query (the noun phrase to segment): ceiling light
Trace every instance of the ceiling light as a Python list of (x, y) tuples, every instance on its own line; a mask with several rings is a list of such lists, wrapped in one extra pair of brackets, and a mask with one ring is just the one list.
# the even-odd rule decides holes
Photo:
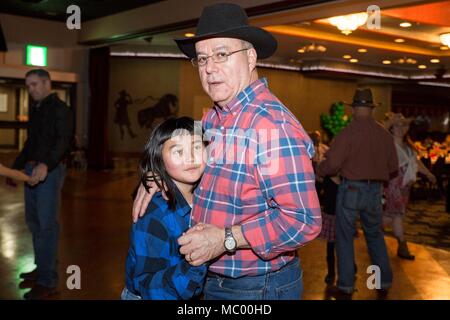
[(436, 58), (432, 59), (429, 61), (432, 63), (440, 63), (440, 60)]
[(357, 63), (358, 61), (359, 60), (354, 58), (349, 60), (351, 63)]
[(382, 63), (388, 65), (386, 64), (391, 64), (391, 61), (389, 60), (383, 60)]
[(400, 38), (393, 40), (397, 43), (403, 43), (406, 41), (404, 39)]
[(360, 48), (359, 50), (358, 48), (358, 52), (362, 53), (366, 53), (367, 51), (368, 50), (364, 48)]
[(343, 34), (348, 35), (353, 31), (354, 31), (359, 27), (366, 23), (366, 22), (368, 18), (368, 14), (366, 12), (362, 12), (360, 13), (352, 14), (348, 15), (332, 17), (328, 19), (329, 23), (332, 25), (337, 27)]
[(350, 59), (351, 57), (351, 55), (344, 55), (343, 58), (346, 59)]
[(421, 69), (425, 69), (428, 67), (425, 65), (419, 65), (418, 68)]
[(193, 37), (196, 35), (193, 33), (185, 33), (185, 35), (184, 33), (185, 37)]
[(417, 60), (410, 58), (404, 57), (393, 61), (394, 63), (399, 64), (416, 64), (417, 62)]
[(444, 50), (449, 50), (450, 48), (446, 46), (442, 46), (441, 45), (440, 50), (446, 51)]
[(441, 34), (440, 37), (441, 42), (448, 47), (450, 47), (450, 33), (443, 33), (445, 34)]
[(400, 22), (400, 27), (407, 28), (412, 26), (412, 24), (408, 22), (402, 22), (401, 24)]
[(321, 45), (316, 45), (315, 43), (311, 43), (311, 44), (303, 46), (303, 47), (297, 50), (297, 52), (302, 53), (307, 52), (322, 53), (326, 51), (327, 49), (325, 46)]

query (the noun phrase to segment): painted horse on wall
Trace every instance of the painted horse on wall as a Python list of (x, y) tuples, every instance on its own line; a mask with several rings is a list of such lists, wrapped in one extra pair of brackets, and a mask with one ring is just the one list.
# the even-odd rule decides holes
[(140, 127), (153, 128), (153, 123), (156, 119), (161, 118), (165, 120), (177, 114), (179, 109), (178, 99), (176, 95), (172, 94), (166, 94), (158, 100), (154, 105), (147, 108), (141, 110), (137, 112), (138, 122)]

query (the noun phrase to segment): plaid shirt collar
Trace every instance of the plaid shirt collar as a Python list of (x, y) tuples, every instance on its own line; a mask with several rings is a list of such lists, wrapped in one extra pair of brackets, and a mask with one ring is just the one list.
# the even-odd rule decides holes
[[(189, 205), (179, 189), (175, 186), (176, 190), (174, 190), (175, 192), (176, 207), (175, 212), (182, 217), (184, 217), (191, 212), (191, 206)], [(165, 203), (166, 201), (163, 197), (161, 192), (159, 192), (154, 195), (155, 199), (158, 198), (158, 201), (161, 201)]]
[(249, 102), (254, 101), (255, 97), (259, 94), (264, 90), (268, 88), (268, 83), (266, 78), (260, 78), (251, 84), (242, 91), (231, 101), (223, 107), (221, 107), (216, 104), (215, 103), (214, 108), (219, 119), (223, 116), (225, 116), (230, 113), (234, 114), (247, 105)]

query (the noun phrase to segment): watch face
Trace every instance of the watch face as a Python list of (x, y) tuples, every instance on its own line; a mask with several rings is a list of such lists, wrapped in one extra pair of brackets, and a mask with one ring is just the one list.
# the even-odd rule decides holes
[(228, 238), (226, 239), (224, 244), (226, 249), (229, 250), (234, 250), (236, 245), (236, 241), (232, 238)]

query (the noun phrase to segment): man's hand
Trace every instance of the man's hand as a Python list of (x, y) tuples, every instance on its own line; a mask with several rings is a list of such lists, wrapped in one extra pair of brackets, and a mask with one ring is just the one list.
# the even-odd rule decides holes
[(225, 233), (224, 229), (215, 226), (210, 224), (202, 224), (193, 227), (190, 229), (182, 236), (178, 240), (179, 245), (181, 246), (180, 251), (181, 254), (185, 255), (185, 259), (193, 266), (199, 266), (223, 254), (225, 251), (224, 243)]
[(139, 218), (143, 216), (149, 203), (151, 200), (154, 194), (159, 191), (159, 190), (154, 182), (150, 182), (149, 190), (148, 192), (142, 184), (139, 186), (137, 194), (133, 204), (132, 218), (134, 223), (136, 223)]
[[(132, 218), (134, 223), (136, 223), (138, 219), (144, 215), (149, 204), (153, 196), (156, 192), (160, 192), (161, 190), (154, 181), (148, 181), (149, 191), (147, 192), (146, 188), (141, 184), (138, 189), (136, 197), (133, 204)], [(168, 199), (163, 189), (162, 194), (164, 199), (168, 200)], [(164, 183), (162, 187), (165, 187)], [(151, 173), (148, 174), (151, 175)]]
[(40, 182), (44, 181), (46, 178), (48, 174), (48, 169), (47, 165), (43, 163), (40, 163), (33, 169), (31, 177), (28, 183), (30, 186), (34, 186)]

